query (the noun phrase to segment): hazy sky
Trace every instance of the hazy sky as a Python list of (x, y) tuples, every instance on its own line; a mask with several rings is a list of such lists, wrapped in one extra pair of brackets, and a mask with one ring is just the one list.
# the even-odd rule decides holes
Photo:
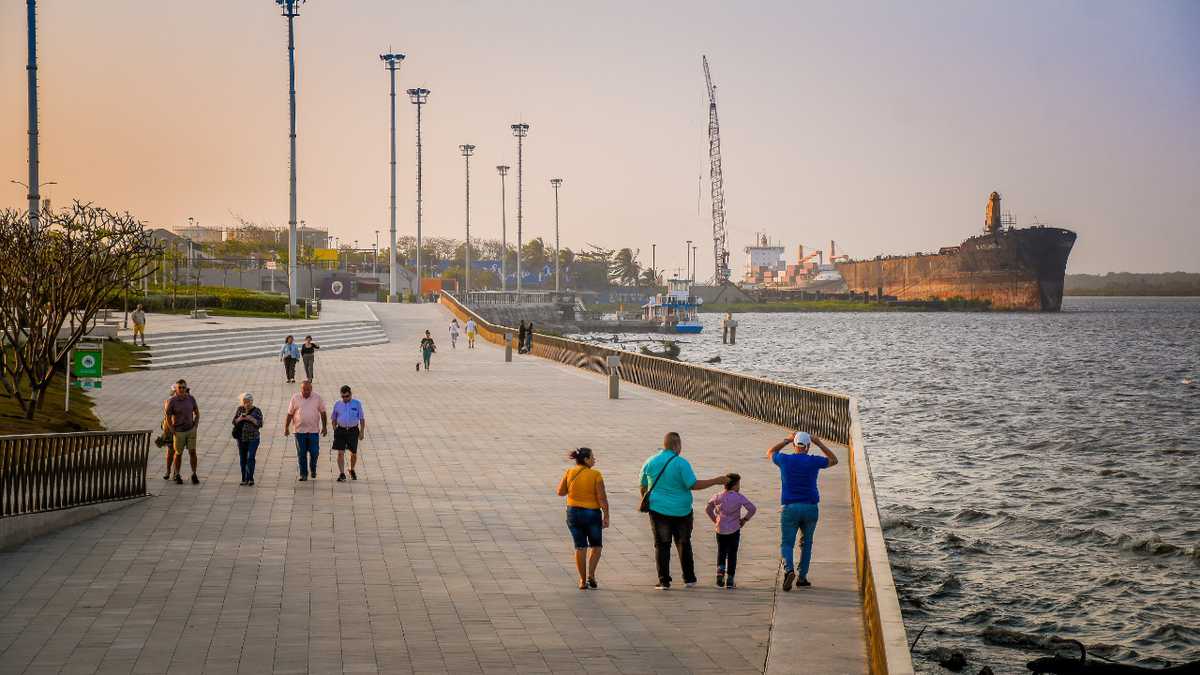
[[(463, 142), (478, 145), (472, 164), (473, 235), (499, 237), (499, 180), (494, 165), (517, 163), (510, 123), (523, 119), (531, 125), (525, 152), (525, 237), (553, 236), (553, 176), (561, 176), (562, 245), (640, 248), (647, 264), (657, 242), (659, 268), (683, 266), (684, 239), (697, 240), (700, 277), (712, 275), (705, 97), (700, 54), (708, 54), (719, 90), (732, 268), (738, 275), (755, 232), (766, 231), (793, 255), (796, 243), (827, 248), (830, 238), (853, 257), (938, 249), (981, 229), (987, 193), (998, 189), (1021, 225), (1036, 219), (1079, 232), (1069, 272), (1200, 270), (1200, 3), (1193, 0), (1121, 2), (588, 2), (311, 0), (298, 20), (300, 218), (369, 247), (377, 228), (386, 242), (388, 183), (388, 81), (378, 54), (390, 46), (406, 54), (399, 87), (427, 86), (432, 92), (424, 113), (426, 234), (463, 236)], [(209, 0), (205, 2), (41, 0), (40, 9), (42, 180), (60, 183), (43, 191), (60, 204), (74, 197), (130, 211), (154, 225), (230, 223), (232, 214), (281, 225), (287, 222), (286, 25), (272, 0)], [(6, 181), (26, 178), (25, 2), (2, 0), (0, 9), (0, 205), (22, 207), (25, 190)], [(399, 110), (399, 231), (415, 234), (415, 112), (403, 97)], [(509, 175), (510, 238), (515, 238), (515, 175)], [(697, 214), (697, 177), (705, 175), (701, 208)]]

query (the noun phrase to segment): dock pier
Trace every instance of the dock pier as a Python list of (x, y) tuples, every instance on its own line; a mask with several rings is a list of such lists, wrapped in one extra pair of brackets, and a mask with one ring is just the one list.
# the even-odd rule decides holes
[[(358, 480), (338, 484), (329, 436), (322, 439), (318, 480), (297, 483), (293, 440), (281, 433), (288, 400), (298, 388), (283, 383), (282, 366), (272, 357), (148, 370), (107, 377), (96, 411), (109, 429), (154, 429), (170, 382), (186, 378), (201, 408), (199, 486), (162, 481), (162, 455), (152, 448), (148, 481), (151, 497), (0, 553), (0, 672), (123, 673), (733, 672), (906, 674), (913, 672), (881, 530), (856, 404), (853, 398), (538, 334), (531, 354), (505, 358), (505, 329), (475, 317), (482, 338), (469, 350), (464, 337), (452, 350), (445, 328), (453, 314), (462, 324), (470, 311), (446, 293), (436, 305), (371, 304), (388, 342), (318, 354), (314, 388), (331, 408), (339, 386), (348, 383), (364, 405), (368, 427), (360, 455)], [(736, 591), (714, 587), (715, 543), (702, 508), (711, 491), (696, 493), (694, 545), (699, 586), (656, 592), (652, 542), (646, 516), (636, 511), (638, 470), (668, 430), (682, 433), (684, 454), (702, 477), (734, 470), (743, 475), (743, 493), (760, 507), (743, 534)], [(811, 572), (812, 588), (778, 591), (778, 472), (763, 453), (794, 427), (831, 439), (842, 462), (821, 476), (822, 509)], [(553, 493), (569, 450), (582, 444), (594, 448), (610, 494), (612, 516), (595, 591), (578, 591), (561, 499)], [(266, 415), (255, 487), (238, 486), (238, 461), (227, 423), (245, 390)], [(438, 345), (430, 371), (414, 371), (420, 337), (429, 328)], [(609, 398), (609, 356), (619, 356), (620, 397)]]

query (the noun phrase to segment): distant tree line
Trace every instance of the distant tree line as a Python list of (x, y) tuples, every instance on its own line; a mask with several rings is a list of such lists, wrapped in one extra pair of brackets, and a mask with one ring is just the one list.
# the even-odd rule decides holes
[(1120, 272), (1099, 275), (1089, 274), (1067, 274), (1065, 280), (1064, 294), (1070, 296), (1200, 296), (1200, 273), (1177, 272), (1161, 273), (1136, 273)]

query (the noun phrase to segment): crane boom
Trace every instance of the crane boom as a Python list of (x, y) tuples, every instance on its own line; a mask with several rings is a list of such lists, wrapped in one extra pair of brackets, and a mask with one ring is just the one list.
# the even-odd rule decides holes
[(711, 192), (714, 250), (714, 283), (719, 286), (730, 281), (729, 256), (725, 218), (725, 203), (723, 189), (723, 177), (717, 105), (717, 87), (713, 84), (709, 66), (706, 56), (702, 56), (702, 60), (709, 100), (709, 130), (710, 180)]

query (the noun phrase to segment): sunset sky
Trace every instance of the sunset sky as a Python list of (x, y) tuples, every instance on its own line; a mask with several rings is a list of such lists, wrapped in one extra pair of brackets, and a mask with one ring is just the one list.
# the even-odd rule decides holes
[[(826, 249), (831, 238), (852, 257), (935, 250), (981, 230), (987, 194), (997, 189), (1022, 226), (1035, 219), (1080, 233), (1068, 272), (1200, 270), (1200, 3), (1193, 0), (1133, 2), (591, 2), (311, 0), (297, 19), (300, 219), (364, 246), (386, 240), (388, 188), (388, 79), (378, 55), (390, 47), (406, 54), (398, 86), (432, 89), (424, 114), (425, 233), (463, 237), (463, 142), (478, 146), (472, 162), (472, 231), (475, 236), (499, 238), (499, 164), (509, 164), (510, 238), (515, 238), (516, 144), (508, 125), (526, 120), (525, 237), (553, 237), (553, 177), (560, 175), (563, 246), (636, 247), (647, 264), (657, 242), (659, 268), (683, 267), (684, 239), (698, 242), (700, 278), (712, 276), (705, 96), (700, 56), (707, 53), (719, 88), (732, 268), (738, 275), (755, 232), (765, 231), (794, 257), (796, 244)], [(42, 191), (60, 205), (75, 197), (132, 212), (154, 226), (230, 224), (234, 214), (265, 224), (287, 224), (287, 27), (274, 1), (41, 0), (39, 22), (42, 180), (59, 183)], [(22, 208), (25, 191), (7, 180), (26, 180), (25, 1), (2, 0), (0, 15), (0, 206)], [(399, 232), (415, 234), (415, 111), (404, 97), (399, 106)]]

